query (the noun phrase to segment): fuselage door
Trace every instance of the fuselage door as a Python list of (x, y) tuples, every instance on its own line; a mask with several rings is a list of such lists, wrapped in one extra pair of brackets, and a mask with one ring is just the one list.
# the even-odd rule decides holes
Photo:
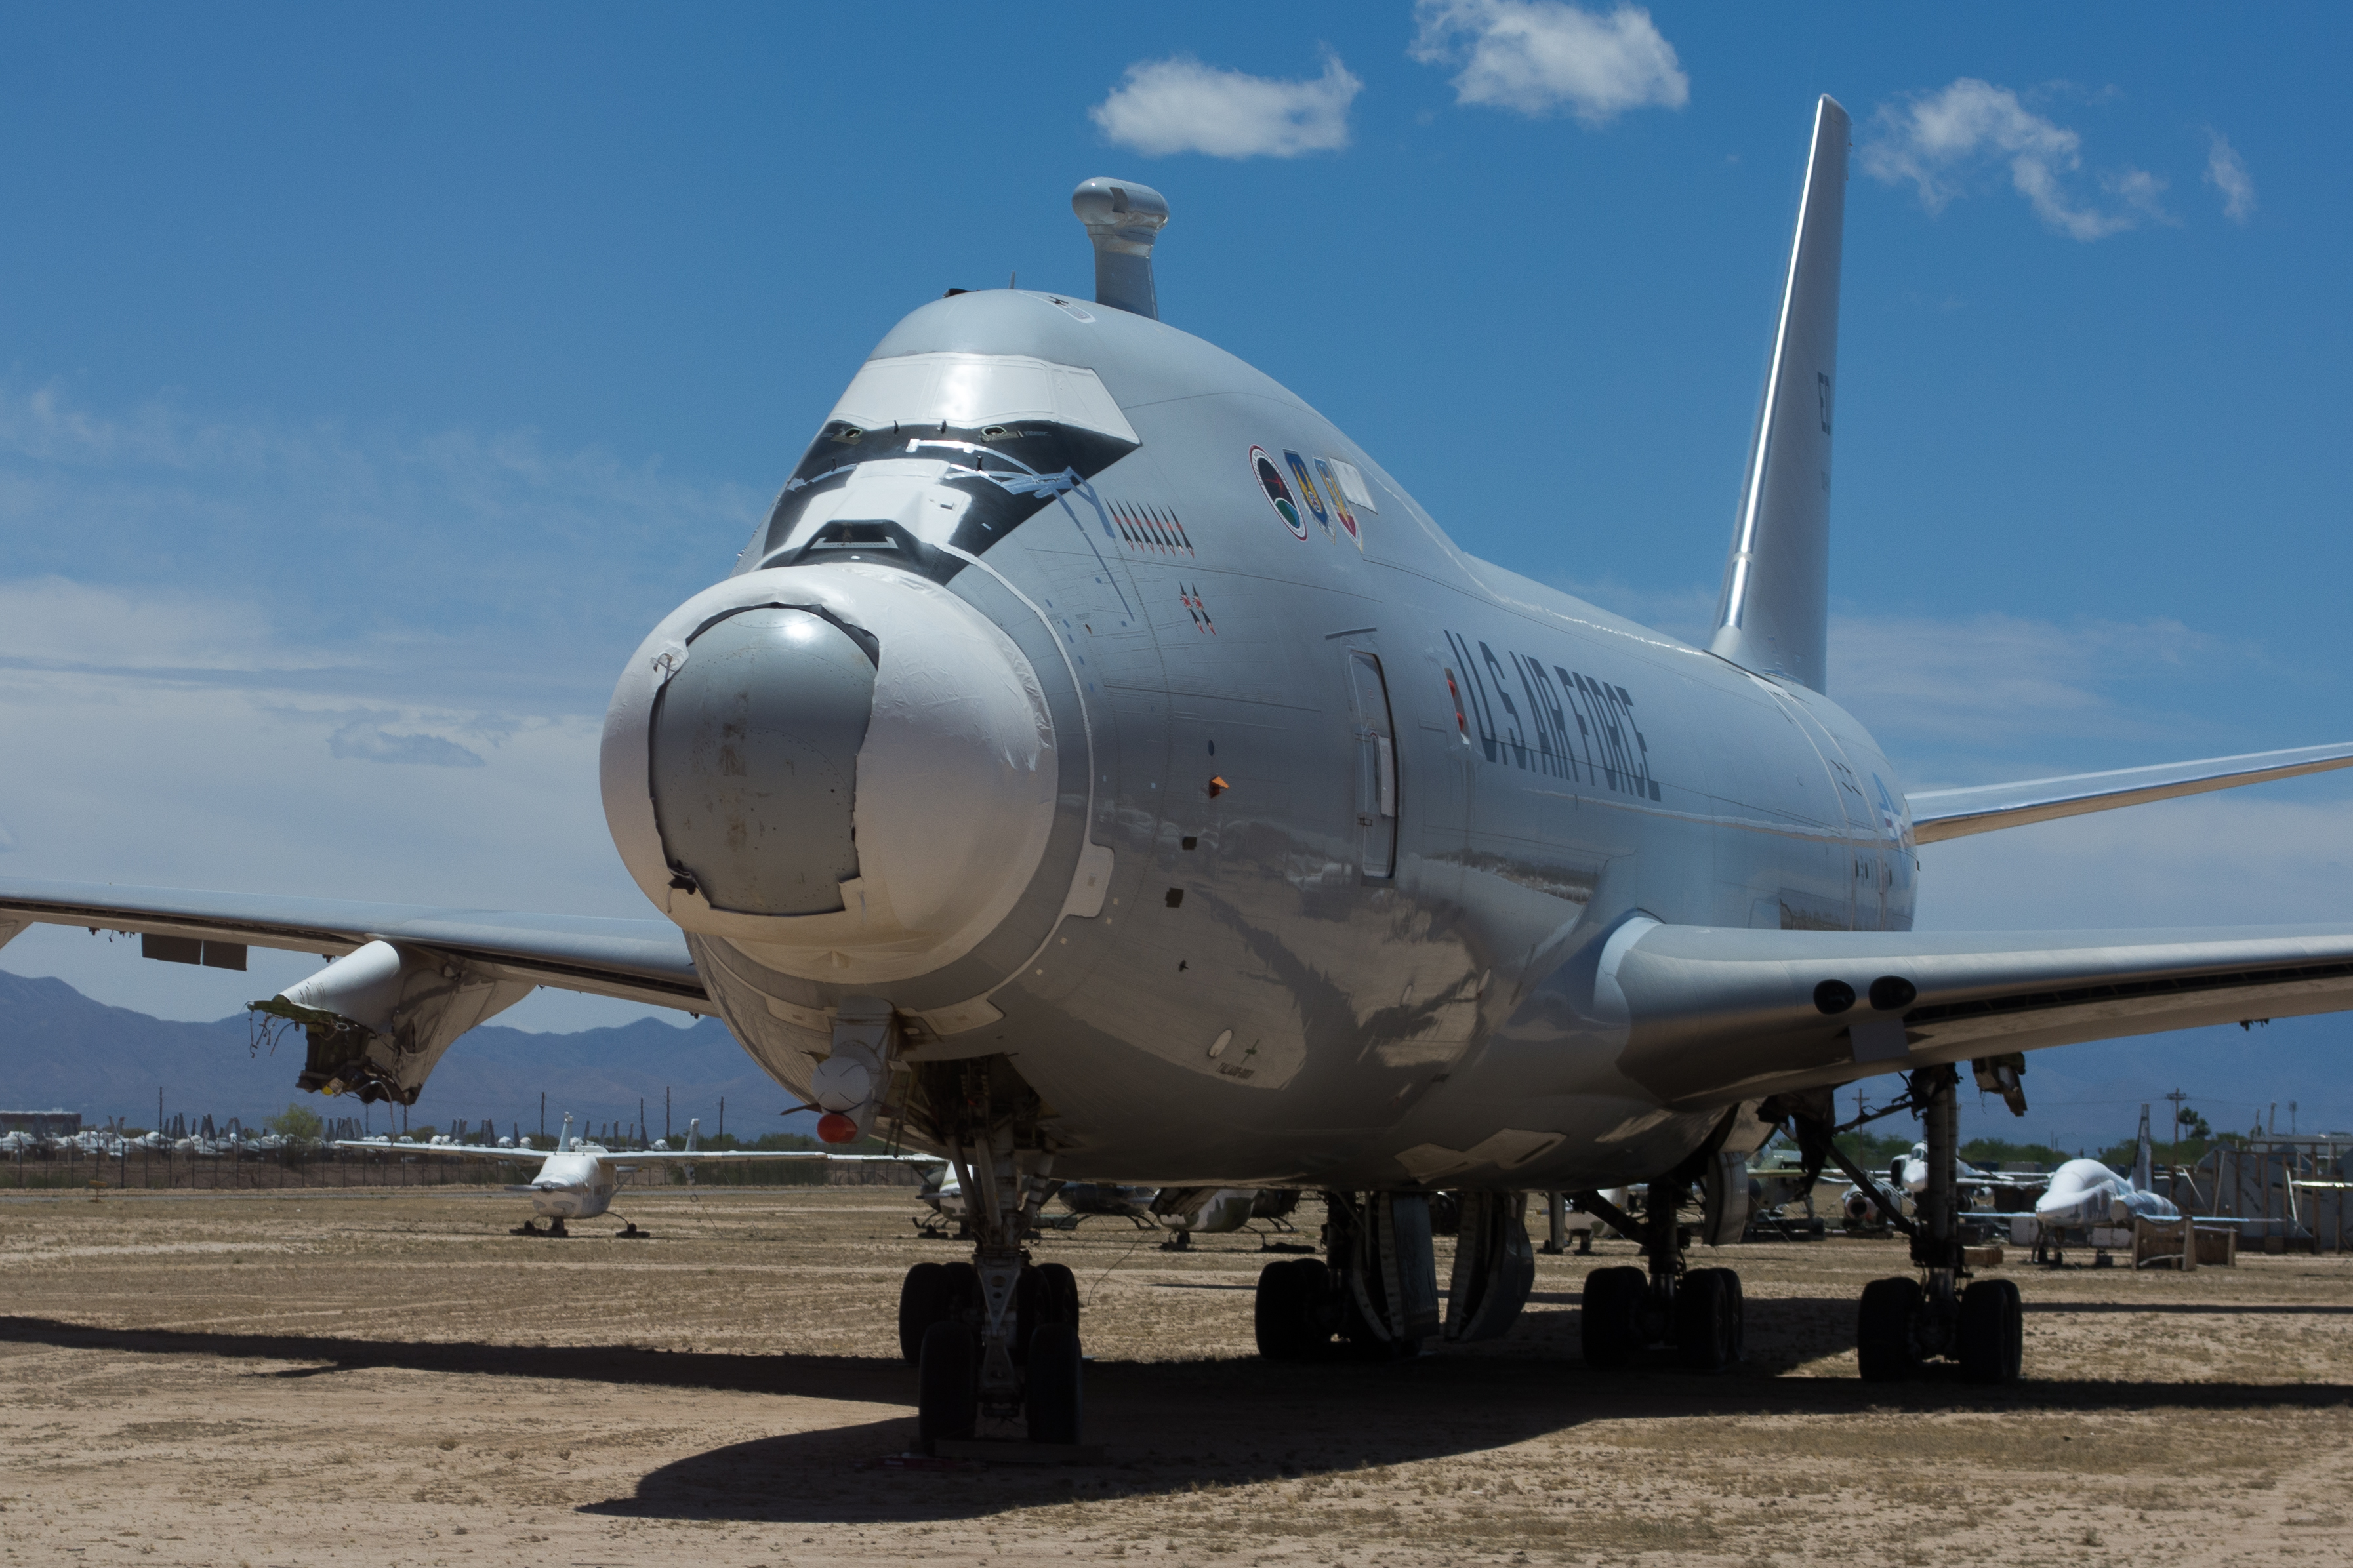
[(1385, 682), (1377, 657), (1366, 651), (1350, 650), (1348, 659), (1356, 759), (1355, 805), (1364, 876), (1368, 880), (1389, 879), (1394, 873), (1398, 815), (1398, 790), (1395, 734)]

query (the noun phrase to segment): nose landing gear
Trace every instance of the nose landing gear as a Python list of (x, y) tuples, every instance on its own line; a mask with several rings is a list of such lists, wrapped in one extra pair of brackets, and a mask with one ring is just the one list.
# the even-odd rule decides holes
[(1080, 1299), (1075, 1279), (1066, 1265), (1035, 1263), (1020, 1244), (1034, 1234), (1038, 1209), (1054, 1190), (1050, 1153), (1015, 1151), (1012, 1129), (1001, 1126), (985, 1140), (949, 1147), (967, 1201), (976, 1249), (971, 1263), (918, 1263), (902, 1280), (898, 1327), (902, 1354), (919, 1365), (918, 1440), (927, 1453), (976, 1439), (984, 1422), (1024, 1422), (1030, 1447), (1074, 1447), (1083, 1443), (1083, 1363), (1079, 1335)]

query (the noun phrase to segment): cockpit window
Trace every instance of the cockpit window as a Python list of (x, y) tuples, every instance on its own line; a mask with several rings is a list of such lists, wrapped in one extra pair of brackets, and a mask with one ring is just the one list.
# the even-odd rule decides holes
[(1048, 420), (1023, 418), (962, 427), (945, 423), (872, 427), (835, 420), (823, 426), (787, 481), (744, 570), (848, 557), (892, 561), (944, 580), (965, 563), (937, 547), (944, 543), (971, 555), (982, 554), (1024, 521), (1135, 448), (1137, 444), (1100, 431)]

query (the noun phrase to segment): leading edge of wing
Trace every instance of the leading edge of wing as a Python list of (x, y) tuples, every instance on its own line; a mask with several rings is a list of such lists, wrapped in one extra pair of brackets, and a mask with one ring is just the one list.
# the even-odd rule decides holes
[(2269, 752), (1990, 785), (1916, 793), (1906, 795), (1917, 843), (1923, 844), (2162, 799), (2245, 785), (2353, 765), (2353, 742)]
[[(2353, 1008), (2353, 928), (2309, 926), (2091, 931), (1885, 933), (1795, 931), (1651, 925), (1645, 921), (1623, 929), (1602, 963), (1595, 1000), (1605, 1013), (1622, 1005), (1629, 1036), (1620, 1068), (1667, 1103), (1693, 1107), (1845, 1082), (1915, 1068), (2122, 1036)], [(1842, 1011), (1825, 1014), (1816, 996), (1827, 982), (1846, 987), (1855, 1000)], [(1884, 979), (1902, 983), (1879, 988), (1889, 1007), (1873, 1006), (1873, 986)]]
[(666, 920), (628, 920), (0, 878), (0, 941), (23, 923), (51, 923), (186, 937), (324, 954), (345, 953), (371, 941), (385, 940), (469, 957), (520, 980), (698, 1011), (709, 1010), (709, 999), (680, 930)]

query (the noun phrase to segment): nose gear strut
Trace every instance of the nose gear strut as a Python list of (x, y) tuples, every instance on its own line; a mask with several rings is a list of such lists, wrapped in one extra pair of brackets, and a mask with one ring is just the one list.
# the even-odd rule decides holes
[(990, 1071), (985, 1061), (960, 1064), (955, 1087), (963, 1125), (943, 1129), (943, 1139), (965, 1195), (975, 1253), (969, 1265), (917, 1264), (903, 1281), (899, 1324), (902, 1352), (919, 1363), (918, 1443), (927, 1453), (976, 1438), (984, 1423), (1025, 1422), (1029, 1444), (1071, 1447), (1083, 1442), (1080, 1302), (1075, 1280), (1066, 1265), (1035, 1263), (1023, 1244), (1036, 1236), (1039, 1208), (1061, 1184), (1050, 1177), (1055, 1154), (1046, 1147), (1022, 1147), (1015, 1114), (991, 1114)]

